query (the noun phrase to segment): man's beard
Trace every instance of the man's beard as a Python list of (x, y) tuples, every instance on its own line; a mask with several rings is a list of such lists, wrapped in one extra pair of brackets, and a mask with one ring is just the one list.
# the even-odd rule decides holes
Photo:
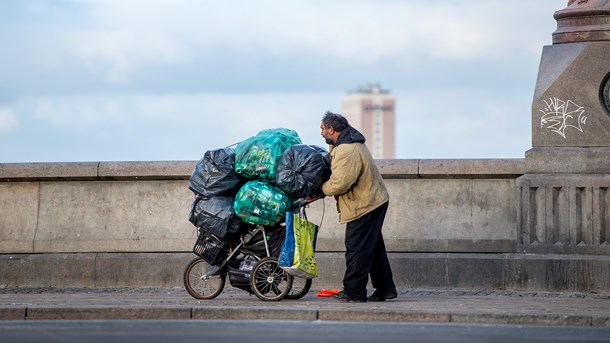
[(330, 145), (334, 145), (334, 143), (331, 137), (323, 137), (325, 138), (325, 142)]

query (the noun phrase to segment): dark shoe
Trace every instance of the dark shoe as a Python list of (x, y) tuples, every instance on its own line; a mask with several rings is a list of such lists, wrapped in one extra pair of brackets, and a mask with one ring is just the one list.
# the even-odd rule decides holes
[(393, 299), (397, 297), (397, 293), (395, 292), (380, 292), (379, 290), (375, 290), (372, 295), (367, 298), (369, 302), (370, 301), (377, 302), (381, 302), (386, 300)]
[(343, 302), (366, 303), (367, 301), (367, 299), (366, 298), (362, 299), (355, 298), (350, 296), (343, 292), (341, 292), (333, 295), (331, 297), (338, 301)]

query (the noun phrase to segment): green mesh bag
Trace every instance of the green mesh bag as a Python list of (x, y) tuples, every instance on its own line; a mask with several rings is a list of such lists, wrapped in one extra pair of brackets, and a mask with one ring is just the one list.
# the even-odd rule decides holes
[(248, 179), (269, 181), (274, 183), (276, 179), (276, 173), (279, 160), (286, 149), (293, 145), (303, 143), (296, 131), (284, 128), (277, 128), (264, 130), (240, 143), (235, 147), (235, 171)]
[(282, 219), (292, 203), (288, 195), (278, 187), (268, 183), (260, 181), (250, 181), (241, 187), (234, 201), (234, 211), (244, 222), (252, 224), (259, 224), (267, 226), (272, 226), (278, 223)]

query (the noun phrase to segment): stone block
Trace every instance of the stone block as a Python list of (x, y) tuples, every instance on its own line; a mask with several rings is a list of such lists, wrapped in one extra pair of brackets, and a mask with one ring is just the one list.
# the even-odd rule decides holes
[(507, 288), (514, 289), (545, 290), (589, 292), (606, 292), (610, 286), (610, 256), (565, 255), (545, 254), (536, 255), (532, 254), (524, 255), (518, 254), (506, 260), (504, 283)]
[[(517, 222), (515, 181), (511, 179), (477, 179), (468, 181), (457, 179), (387, 179), (386, 184), (390, 194), (390, 204), (384, 224), (383, 233), (387, 250), (405, 252), (412, 251), (435, 252), (514, 252)], [(335, 200), (331, 196), (313, 203), (307, 210), (308, 220), (320, 225), (317, 250), (322, 251), (343, 251), (345, 225), (339, 224)]]
[(314, 321), (318, 319), (318, 311), (313, 309), (309, 310), (280, 308), (274, 307), (266, 307), (260, 306), (255, 308), (249, 307), (241, 307), (237, 306), (225, 307), (218, 306), (218, 307), (207, 306), (205, 307), (193, 307), (192, 312), (192, 319), (209, 320), (221, 319), (222, 320), (299, 320)]
[(33, 262), (32, 255), (26, 254), (22, 255), (18, 254), (12, 255), (0, 255), (0, 286), (4, 287), (5, 286), (10, 287), (26, 285), (32, 287), (49, 287), (51, 284), (51, 265), (46, 265), (50, 269), (46, 269), (41, 273), (39, 273), (38, 269), (40, 265)]
[(549, 314), (545, 315), (515, 314), (510, 313), (504, 314), (499, 314), (483, 313), (479, 314), (473, 313), (467, 314), (451, 314), (451, 322), (459, 323), (480, 324), (495, 324), (518, 325), (538, 325), (577, 326), (591, 326), (591, 316), (577, 316), (569, 315)]
[(11, 287), (27, 285), (29, 287), (95, 287), (95, 254), (46, 254), (42, 255), (34, 254), (12, 254), (10, 255), (0, 255), (0, 285)]
[(532, 108), (532, 141), (533, 147), (610, 147), (610, 113), (604, 108), (600, 99), (605, 82), (610, 72), (610, 42), (585, 42), (548, 46), (544, 46)]
[(24, 320), (26, 316), (26, 308), (24, 307), (18, 308), (20, 307), (15, 307), (17, 308), (0, 308), (0, 320)]
[(435, 253), (425, 254), (418, 254), (412, 253), (408, 254), (389, 254), (395, 285), (400, 288), (406, 287), (411, 288), (440, 287), (445, 287), (448, 285), (447, 260), (447, 255)]
[(40, 182), (40, 208), (38, 212), (38, 227), (34, 247), (34, 252), (121, 252), (190, 251), (196, 238), (196, 229), (187, 219), (193, 198), (184, 181), (97, 181), (93, 182), (79, 181), (65, 183), (59, 182)]
[(153, 162), (145, 161), (138, 161), (134, 162), (99, 162), (99, 179), (105, 179), (120, 180), (124, 179), (131, 180), (148, 180), (152, 179), (159, 180), (173, 179), (184, 180), (188, 180), (194, 169), (196, 162), (192, 161), (157, 161)]
[(6, 182), (17, 181), (59, 180), (73, 179), (90, 180), (96, 179), (98, 175), (98, 162), (69, 162), (67, 163), (0, 163), (0, 181)]
[[(386, 184), (390, 193), (390, 204), (384, 225), (383, 233), (388, 251), (460, 252), (514, 252), (517, 221), (515, 183), (510, 179), (479, 179), (466, 181), (457, 179), (387, 179)], [(328, 197), (312, 204), (307, 210), (308, 220), (320, 225), (317, 250), (322, 251), (343, 251), (345, 226), (338, 223), (338, 217), (334, 198)]]
[(595, 317), (595, 315), (592, 319), (592, 321), (591, 325), (594, 327), (610, 327), (610, 318), (608, 317)]
[(27, 320), (135, 320), (149, 319), (162, 320), (183, 320), (191, 318), (191, 308), (161, 307), (138, 308), (93, 306), (91, 307), (35, 307), (28, 309), (27, 316)]
[(459, 254), (451, 258), (447, 259), (447, 282), (446, 286), (462, 288), (476, 288), (485, 285), (486, 288), (493, 288), (502, 287), (504, 262), (503, 260), (484, 255), (480, 256), (474, 254), (470, 254), (466, 256)]
[(526, 172), (529, 174), (585, 174), (606, 174), (610, 173), (610, 148), (600, 147), (587, 147), (555, 148), (533, 148), (526, 152)]
[[(514, 239), (517, 227), (515, 202), (516, 198), (513, 181), (501, 179), (493, 180), (487, 179), (463, 181), (464, 180), (431, 180), (415, 179), (408, 182), (392, 180), (386, 182), (390, 191), (391, 200), (383, 231), (388, 251), (399, 251), (456, 252), (450, 248), (459, 248), (463, 251), (475, 250), (482, 252), (500, 252), (514, 249), (510, 244)], [(481, 242), (485, 242), (487, 246), (481, 246)]]
[(449, 313), (411, 312), (375, 310), (368, 309), (364, 310), (344, 310), (319, 309), (319, 320), (334, 321), (342, 320), (353, 321), (375, 321), (398, 322), (415, 322), (438, 323), (447, 323), (450, 319)]
[(375, 160), (380, 172), (385, 179), (402, 179), (415, 178), (419, 177), (419, 165), (420, 161), (413, 159), (387, 159), (383, 160)]
[(29, 253), (33, 252), (33, 244), (35, 237), (37, 224), (39, 187), (38, 183), (26, 182), (0, 182), (0, 253)]
[(91, 254), (79, 254), (51, 254), (49, 259), (40, 259), (41, 264), (37, 266), (38, 272), (42, 272), (48, 268), (51, 272), (51, 282), (50, 287), (60, 288), (79, 287), (96, 287), (96, 279), (95, 275), (96, 271), (96, 256)]
[(532, 253), (603, 254), (610, 256), (610, 174), (560, 174), (556, 175), (542, 174), (528, 174), (521, 177), (516, 181), (520, 192), (518, 213), (519, 225), (517, 248), (519, 252)]
[(450, 179), (457, 178), (480, 179), (491, 178), (515, 178), (523, 174), (524, 170), (523, 159), (450, 159), (427, 159), (425, 160), (420, 160), (419, 167), (419, 175), (423, 178), (446, 178)]
[(345, 257), (345, 253), (316, 253), (316, 260), (318, 268), (318, 277), (312, 281), (316, 288), (342, 288), (342, 281), (346, 268)]
[(95, 287), (110, 288), (135, 287), (154, 287), (164, 288), (179, 287), (183, 285), (182, 275), (190, 260), (197, 257), (193, 254), (183, 253), (147, 253), (135, 254), (123, 253), (107, 254), (101, 253), (96, 255), (95, 266)]

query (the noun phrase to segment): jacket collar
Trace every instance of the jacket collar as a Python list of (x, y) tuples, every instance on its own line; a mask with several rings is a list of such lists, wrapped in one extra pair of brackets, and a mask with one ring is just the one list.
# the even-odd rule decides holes
[(348, 128), (342, 131), (334, 144), (334, 148), (335, 147), (342, 144), (359, 143), (364, 143), (366, 140), (364, 136), (356, 129), (351, 126), (348, 126)]

